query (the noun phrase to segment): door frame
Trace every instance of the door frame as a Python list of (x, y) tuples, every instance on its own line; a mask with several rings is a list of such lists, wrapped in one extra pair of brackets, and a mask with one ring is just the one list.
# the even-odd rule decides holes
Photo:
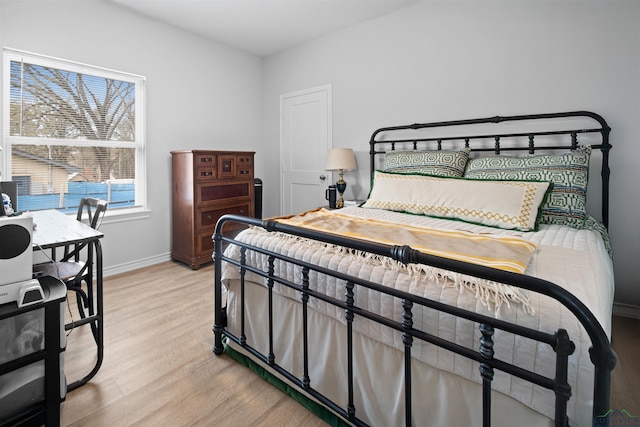
[[(332, 115), (332, 84), (327, 84), (300, 90), (283, 94), (280, 95), (279, 128), (280, 162), (280, 212), (285, 212), (284, 188), (285, 184), (284, 175), (284, 164), (285, 164), (283, 132), (284, 112), (284, 103), (286, 99), (307, 95), (318, 92), (325, 92), (327, 97), (327, 144), (326, 151), (333, 148)], [(331, 172), (326, 172), (330, 179), (332, 178)]]

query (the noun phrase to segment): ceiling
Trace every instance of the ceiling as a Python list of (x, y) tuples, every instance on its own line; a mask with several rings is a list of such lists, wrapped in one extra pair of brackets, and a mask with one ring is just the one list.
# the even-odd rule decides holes
[(417, 2), (419, 0), (107, 0), (174, 26), (262, 57), (267, 56), (343, 28), (384, 15)]

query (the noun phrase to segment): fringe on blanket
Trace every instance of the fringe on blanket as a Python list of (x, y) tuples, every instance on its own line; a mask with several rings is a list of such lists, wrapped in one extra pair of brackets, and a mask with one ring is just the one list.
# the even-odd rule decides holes
[(270, 234), (315, 251), (322, 251), (327, 254), (347, 255), (356, 257), (361, 261), (404, 273), (412, 277), (421, 277), (427, 280), (435, 282), (442, 287), (451, 287), (472, 292), (483, 305), (497, 317), (503, 304), (510, 308), (512, 304), (520, 304), (524, 312), (532, 315), (536, 312), (525, 291), (517, 287), (446, 270), (423, 264), (404, 264), (391, 258), (327, 243), (308, 239), (280, 232), (269, 232), (259, 227), (250, 227), (255, 230)]

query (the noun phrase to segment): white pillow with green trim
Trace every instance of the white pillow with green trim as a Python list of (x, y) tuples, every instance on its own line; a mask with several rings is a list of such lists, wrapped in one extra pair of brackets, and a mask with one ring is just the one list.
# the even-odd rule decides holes
[(449, 178), (418, 174), (400, 174), (375, 171), (373, 185), (368, 199), (361, 207), (366, 208), (375, 208), (443, 218), (461, 220), (467, 222), (495, 227), (525, 231), (536, 230), (540, 215), (540, 207), (551, 185), (549, 182), (527, 181), (505, 181), (471, 180), (460, 178)]

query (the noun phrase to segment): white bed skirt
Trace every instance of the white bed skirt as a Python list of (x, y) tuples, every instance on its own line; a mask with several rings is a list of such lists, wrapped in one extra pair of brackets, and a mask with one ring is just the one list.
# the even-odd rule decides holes
[[(357, 416), (372, 426), (400, 426), (405, 424), (404, 394), (404, 352), (363, 335), (353, 332), (354, 356), (354, 401)], [(412, 358), (412, 406), (413, 426), (482, 426), (482, 385), (448, 372), (438, 370)], [(309, 374), (312, 387), (345, 409), (348, 401), (347, 376), (347, 333), (345, 324), (308, 308)], [(302, 305), (298, 302), (274, 293), (274, 351), (276, 363), (300, 379), (303, 374), (303, 340)], [(246, 282), (245, 332), (247, 343), (265, 355), (269, 353), (268, 316), (268, 290), (262, 285)], [(503, 393), (494, 391), (492, 395), (492, 426), (554, 426), (553, 421)], [(227, 292), (228, 330), (236, 336), (240, 336), (240, 280), (229, 280)], [(232, 349), (251, 358), (249, 353), (229, 339)], [(275, 371), (264, 366), (269, 372), (282, 379)]]

